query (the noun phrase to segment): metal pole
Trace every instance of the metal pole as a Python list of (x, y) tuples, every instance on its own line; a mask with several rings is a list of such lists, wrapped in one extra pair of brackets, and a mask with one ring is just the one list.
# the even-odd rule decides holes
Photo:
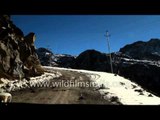
[(109, 38), (110, 36), (108, 32), (109, 31), (106, 31), (106, 35), (105, 35), (107, 39), (108, 47), (109, 54), (110, 60), (111, 69), (111, 73), (113, 73), (112, 58), (110, 50)]

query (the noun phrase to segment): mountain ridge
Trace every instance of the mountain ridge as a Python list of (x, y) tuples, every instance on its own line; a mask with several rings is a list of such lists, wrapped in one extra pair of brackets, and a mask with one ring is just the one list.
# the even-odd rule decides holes
[(130, 56), (131, 57), (135, 59), (146, 60), (159, 60), (160, 58), (160, 39), (154, 38), (150, 39), (151, 40), (144, 42), (146, 41), (138, 41), (131, 44), (125, 45), (124, 47), (120, 48), (119, 52), (121, 52), (125, 54)]

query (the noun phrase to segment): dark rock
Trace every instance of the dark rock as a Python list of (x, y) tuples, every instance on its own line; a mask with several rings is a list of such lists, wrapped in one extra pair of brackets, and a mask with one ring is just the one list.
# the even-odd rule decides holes
[(98, 88), (101, 89), (106, 89), (105, 85), (103, 84)]
[(153, 97), (153, 95), (151, 94), (149, 94), (148, 97)]
[(141, 89), (136, 89), (133, 91), (139, 92), (143, 92), (143, 90)]
[(144, 95), (144, 93), (142, 92), (140, 92), (139, 95)]
[(120, 83), (121, 85), (125, 85), (125, 83), (121, 82)]
[(136, 88), (138, 86), (136, 86), (132, 84), (132, 89)]
[(119, 98), (116, 96), (112, 96), (110, 99), (111, 102), (119, 102)]
[(77, 99), (79, 100), (83, 100), (84, 98), (82, 94), (81, 94), (79, 98)]

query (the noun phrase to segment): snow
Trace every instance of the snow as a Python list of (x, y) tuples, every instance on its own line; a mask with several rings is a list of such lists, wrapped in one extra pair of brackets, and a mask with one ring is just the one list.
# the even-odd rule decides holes
[(47, 56), (51, 55), (51, 53), (47, 52), (44, 54)]
[(104, 85), (105, 87), (102, 89), (98, 89), (100, 93), (105, 98), (103, 99), (107, 99), (107, 100), (113, 97), (118, 97), (119, 100), (122, 104), (127, 105), (160, 105), (160, 97), (158, 97), (150, 93), (145, 90), (140, 86), (133, 82), (120, 76), (115, 76), (114, 74), (103, 72), (90, 71), (86, 70), (70, 69), (66, 68), (52, 67), (44, 66), (50, 73), (44, 73), (43, 75), (35, 77), (31, 77), (30, 79), (32, 80), (28, 81), (24, 79), (20, 81), (18, 80), (11, 81), (3, 78), (1, 78), (1, 82), (3, 82), (3, 84), (0, 84), (0, 87), (6, 88), (6, 86), (9, 86), (5, 91), (9, 92), (21, 89), (26, 89), (24, 88), (35, 86), (39, 83), (40, 83), (51, 80), (54, 78), (60, 77), (62, 74), (58, 72), (53, 71), (57, 69), (61, 70), (74, 71), (81, 73), (85, 73), (91, 80), (93, 82), (100, 88), (100, 86)]
[[(46, 72), (40, 76), (35, 77), (31, 77), (29, 81), (25, 80), (27, 79), (19, 80), (10, 80), (2, 78), (0, 80), (4, 83), (0, 84), (0, 89), (5, 92), (17, 91), (18, 90), (27, 88), (34, 87), (37, 85), (43, 84), (45, 82), (50, 82), (48, 81), (55, 79), (53, 78), (57, 78), (63, 75), (61, 73), (52, 71), (53, 72), (49, 73)], [(9, 87), (6, 87), (7, 86)]]
[(160, 105), (160, 98), (150, 93), (145, 90), (140, 86), (133, 82), (132, 82), (129, 80), (117, 75), (116, 77), (114, 74), (104, 72), (100, 72), (84, 70), (70, 69), (64, 68), (52, 67), (44, 66), (44, 68), (52, 70), (57, 69), (62, 70), (75, 71), (85, 73), (89, 76), (91, 80), (97, 84), (99, 86), (103, 85), (102, 84), (107, 88), (103, 89), (100, 89), (99, 91), (104, 97), (106, 99), (110, 98), (114, 96), (117, 96), (120, 102), (125, 105)]

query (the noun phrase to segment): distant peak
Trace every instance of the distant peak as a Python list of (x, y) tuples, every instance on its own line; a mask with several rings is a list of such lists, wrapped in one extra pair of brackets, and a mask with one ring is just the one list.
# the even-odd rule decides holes
[(160, 39), (156, 38), (153, 38), (148, 41), (138, 41), (131, 44), (129, 44), (120, 49), (119, 51), (130, 56), (135, 59), (143, 59), (154, 60), (158, 60), (160, 59), (159, 55), (160, 57)]
[(46, 52), (54, 54), (53, 53), (53, 52), (46, 48), (41, 47), (36, 50), (40, 52)]
[(149, 42), (156, 42), (160, 41), (160, 39), (156, 38), (153, 38), (148, 41)]

